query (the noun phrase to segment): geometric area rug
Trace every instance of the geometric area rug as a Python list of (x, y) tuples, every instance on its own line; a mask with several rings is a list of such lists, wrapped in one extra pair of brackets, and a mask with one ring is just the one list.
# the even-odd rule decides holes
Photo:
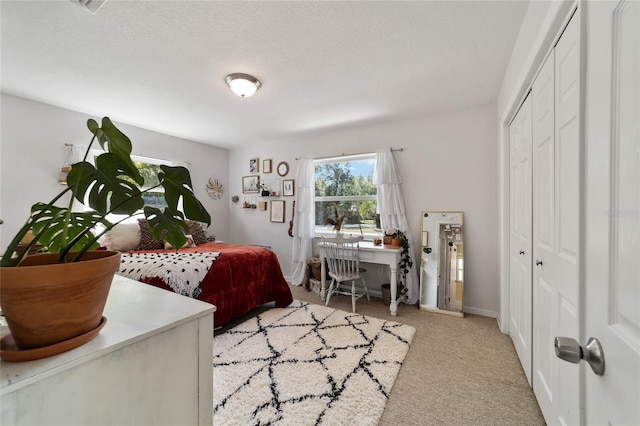
[(295, 300), (289, 307), (269, 309), (214, 337), (213, 371), (214, 375), (214, 425), (376, 425), (382, 415), (387, 399), (416, 330), (410, 326)]

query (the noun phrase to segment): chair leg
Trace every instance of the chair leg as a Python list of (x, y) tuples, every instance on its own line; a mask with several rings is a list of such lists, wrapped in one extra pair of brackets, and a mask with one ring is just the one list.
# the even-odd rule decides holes
[(357, 299), (355, 285), (355, 280), (352, 280), (351, 292), (352, 302), (352, 312), (356, 313), (356, 301)]
[(325, 306), (328, 306), (328, 304), (332, 295), (335, 290), (335, 284), (334, 286), (335, 281), (333, 278), (327, 291), (325, 303)]
[(364, 291), (368, 301), (370, 301), (370, 298), (364, 277), (365, 276), (361, 276), (362, 281), (364, 289)]

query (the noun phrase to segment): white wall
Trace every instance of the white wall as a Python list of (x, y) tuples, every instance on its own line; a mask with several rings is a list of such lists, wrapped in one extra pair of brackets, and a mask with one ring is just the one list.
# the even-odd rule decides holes
[[(87, 145), (92, 137), (86, 126), (87, 119), (93, 118), (100, 122), (101, 117), (91, 117), (84, 114), (1, 93), (1, 98), (0, 187), (0, 216), (5, 222), (0, 227), (0, 252), (4, 251), (10, 240), (27, 219), (31, 205), (38, 201), (49, 201), (64, 188), (57, 183), (61, 167), (67, 158), (69, 150), (64, 143)], [(207, 232), (221, 239), (227, 239), (229, 226), (228, 192), (219, 200), (213, 200), (207, 195), (205, 187), (209, 177), (219, 178), (226, 189), (229, 163), (229, 151), (127, 125), (116, 124), (133, 142), (133, 154), (188, 163), (196, 194), (212, 216), (212, 224)]]
[[(462, 210), (465, 215), (465, 310), (495, 316), (499, 308), (498, 217), (496, 119), (495, 104), (488, 104), (452, 113), (426, 117), (414, 117), (395, 121), (367, 123), (360, 126), (306, 134), (284, 140), (261, 142), (247, 148), (230, 151), (229, 195), (240, 195), (240, 203), (231, 203), (230, 240), (234, 242), (270, 245), (279, 257), (285, 277), (289, 275), (291, 262), (291, 238), (287, 235), (288, 223), (291, 218), (291, 197), (283, 197), (286, 201), (286, 223), (270, 223), (268, 211), (241, 209), (242, 194), (241, 187), (242, 176), (248, 175), (248, 160), (259, 156), (261, 165), (263, 159), (272, 158), (275, 166), (281, 161), (289, 162), (291, 172), (285, 178), (295, 178), (297, 156), (310, 158), (375, 151), (392, 147), (406, 150), (394, 153), (403, 177), (403, 190), (409, 222), (414, 241), (419, 241), (421, 211), (427, 210)], [(263, 178), (273, 176), (260, 173)]]

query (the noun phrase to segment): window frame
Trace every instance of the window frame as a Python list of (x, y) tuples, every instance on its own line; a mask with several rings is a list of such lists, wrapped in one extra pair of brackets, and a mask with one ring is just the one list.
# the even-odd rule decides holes
[[(312, 212), (314, 219), (316, 215), (316, 202), (365, 201), (375, 201), (377, 211), (377, 186), (375, 195), (343, 196), (315, 196), (315, 186), (316, 182), (315, 175), (315, 170), (317, 165), (337, 163), (344, 163), (352, 161), (369, 160), (373, 160), (373, 170), (375, 170), (375, 165), (376, 157), (375, 153), (363, 153), (365, 154), (344, 155), (313, 160), (314, 174), (313, 196), (312, 203)], [(329, 229), (327, 225), (318, 225), (314, 224), (314, 236), (317, 238), (335, 236), (335, 231)], [(364, 239), (368, 241), (373, 239), (376, 235), (364, 234)]]
[[(130, 155), (132, 162), (139, 162), (156, 165), (179, 166), (187, 167), (187, 165), (179, 162), (144, 156), (132, 154)], [(101, 149), (93, 148), (95, 149), (91, 149), (90, 154), (86, 160), (95, 166), (95, 158), (105, 152)], [(107, 220), (113, 223), (117, 222), (130, 215), (120, 215), (111, 213), (106, 216)], [(140, 209), (131, 215), (131, 218), (125, 219), (125, 222), (144, 215), (143, 209)], [(81, 210), (86, 211), (91, 210), (88, 204), (81, 204)], [(164, 187), (160, 187), (152, 192), (164, 192)], [(178, 208), (182, 212), (182, 200), (180, 200)], [(150, 187), (148, 186), (141, 186), (142, 191)]]

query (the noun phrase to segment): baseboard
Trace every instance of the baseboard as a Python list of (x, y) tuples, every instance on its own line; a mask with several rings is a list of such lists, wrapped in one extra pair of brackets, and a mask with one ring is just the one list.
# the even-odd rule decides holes
[(467, 313), (484, 316), (492, 318), (497, 318), (498, 316), (498, 312), (496, 311), (489, 310), (473, 307), (467, 306), (465, 305), (463, 309), (464, 312)]

